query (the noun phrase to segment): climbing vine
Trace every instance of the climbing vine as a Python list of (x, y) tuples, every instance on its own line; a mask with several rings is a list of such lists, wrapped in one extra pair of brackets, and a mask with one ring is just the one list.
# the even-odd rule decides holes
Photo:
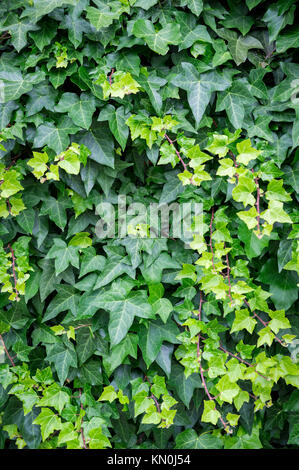
[[(294, 22), (296, 2), (177, 0), (1, 0), (0, 9), (0, 448), (71, 449), (297, 448), (299, 444), (298, 425), (299, 372), (298, 361), (298, 276), (299, 272), (298, 211), (298, 66), (295, 55), (298, 44), (298, 28)], [(179, 231), (174, 213), (169, 217), (169, 227), (140, 216), (140, 207), (172, 210), (192, 203), (201, 209), (190, 219), (188, 234)], [(122, 232), (124, 212), (128, 231)]]

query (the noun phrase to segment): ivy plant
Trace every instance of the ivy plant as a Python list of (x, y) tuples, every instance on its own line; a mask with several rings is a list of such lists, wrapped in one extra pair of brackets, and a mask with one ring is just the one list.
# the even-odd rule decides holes
[[(0, 448), (39, 449), (216, 449), (299, 448), (298, 415), (299, 384), (298, 335), (299, 214), (298, 209), (299, 67), (296, 61), (299, 33), (295, 20), (296, 0), (222, 0), (1, 0), (0, 9)], [(203, 210), (190, 221), (191, 239), (176, 234), (174, 217), (166, 234), (153, 238), (153, 224), (129, 216), (128, 234), (99, 237), (99, 221), (108, 216), (103, 204), (117, 205), (121, 195), (129, 206), (198, 203)]]

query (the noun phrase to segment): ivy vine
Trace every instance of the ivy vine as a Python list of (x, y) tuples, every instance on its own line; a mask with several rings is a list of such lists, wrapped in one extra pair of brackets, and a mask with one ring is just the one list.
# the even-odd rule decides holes
[[(292, 0), (263, 1), (151, 0), (1, 0), (0, 11), (0, 448), (69, 449), (297, 448), (299, 444), (298, 423), (299, 374), (298, 359), (298, 277), (299, 272), (298, 203), (298, 66), (295, 56), (299, 37), (295, 19), (296, 2)], [(122, 195), (128, 204), (157, 205), (199, 203), (203, 209), (191, 222), (192, 239), (176, 235), (174, 217), (166, 235), (156, 238), (148, 221), (136, 223), (135, 212), (128, 212), (128, 234), (101, 238), (97, 229), (103, 203), (117, 206)]]

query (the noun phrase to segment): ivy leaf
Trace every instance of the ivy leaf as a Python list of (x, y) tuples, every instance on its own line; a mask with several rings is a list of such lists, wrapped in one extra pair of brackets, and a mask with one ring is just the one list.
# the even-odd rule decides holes
[(292, 223), (292, 221), (288, 214), (283, 210), (283, 203), (279, 201), (275, 200), (270, 200), (269, 202), (268, 209), (267, 209), (261, 213), (261, 217), (265, 219), (270, 225), (272, 225), (276, 222), (285, 223)]
[(40, 281), (39, 289), (40, 293), (41, 301), (44, 301), (47, 296), (54, 290), (56, 285), (61, 281), (60, 277), (56, 275), (55, 266), (53, 261), (49, 259), (43, 259), (39, 264), (43, 269), (41, 274)]
[(54, 111), (55, 101), (57, 93), (53, 88), (46, 84), (42, 82), (33, 88), (33, 90), (28, 93), (29, 98), (26, 105), (26, 116), (30, 116), (34, 115), (42, 110), (43, 108), (50, 111)]
[(42, 215), (49, 215), (49, 217), (57, 226), (63, 230), (65, 227), (67, 222), (66, 209), (71, 207), (71, 203), (64, 198), (60, 198), (56, 199), (50, 196), (43, 204), (40, 213)]
[(258, 347), (264, 344), (266, 344), (269, 346), (271, 346), (275, 336), (274, 335), (271, 331), (270, 327), (267, 326), (259, 331), (258, 332), (259, 338), (257, 342), (257, 345)]
[(56, 343), (47, 345), (47, 353), (46, 360), (49, 362), (54, 364), (61, 385), (64, 383), (68, 375), (69, 369), (71, 366), (77, 368), (77, 356), (74, 347), (71, 342), (66, 346), (62, 343)]
[(9, 31), (11, 35), (12, 39), (12, 43), (15, 48), (18, 52), (26, 46), (27, 42), (27, 35), (28, 31), (31, 31), (39, 29), (37, 25), (32, 22), (31, 20), (27, 19), (20, 20), (20, 19), (15, 13), (9, 12), (5, 20), (0, 27), (0, 30), (5, 31)]
[(199, 435), (192, 429), (188, 429), (177, 435), (176, 440), (176, 444), (175, 448), (178, 449), (219, 449), (223, 448), (223, 443), (221, 438), (214, 436), (210, 434), (205, 434)]
[(197, 41), (202, 41), (208, 43), (212, 43), (212, 40), (207, 30), (206, 26), (198, 25), (194, 16), (183, 12), (177, 11), (176, 14), (176, 19), (180, 25), (180, 29), (183, 39), (179, 46), (179, 50), (187, 49), (193, 45)]
[(250, 333), (252, 334), (256, 324), (257, 323), (255, 319), (250, 316), (248, 309), (244, 309), (240, 310), (236, 310), (236, 314), (234, 322), (231, 329), (231, 333), (245, 329)]
[(250, 209), (245, 211), (241, 211), (237, 213), (238, 217), (245, 222), (249, 230), (250, 230), (256, 227), (257, 225), (257, 218), (258, 214), (256, 209), (255, 207), (251, 207)]
[(72, 120), (75, 125), (81, 127), (85, 129), (89, 129), (91, 125), (93, 115), (96, 109), (94, 96), (86, 93), (82, 93), (79, 98), (77, 95), (78, 94), (66, 92), (62, 96), (59, 102), (55, 107), (55, 111), (59, 113), (67, 113)]
[(40, 21), (40, 29), (36, 31), (30, 31), (29, 36), (33, 39), (35, 44), (40, 51), (43, 51), (44, 48), (49, 45), (54, 37), (55, 37), (57, 29), (57, 23), (52, 19), (48, 17), (45, 21), (44, 19)]
[(277, 256), (278, 264), (278, 273), (279, 271), (280, 273), (283, 268), (287, 269), (286, 265), (292, 260), (292, 244), (293, 243), (288, 240), (281, 240), (279, 246), (278, 253), (277, 251), (278, 257)]
[(41, 426), (41, 431), (43, 440), (46, 440), (54, 431), (62, 429), (61, 428), (62, 424), (61, 420), (53, 411), (48, 408), (43, 408), (41, 412), (38, 416), (32, 423), (37, 424)]
[(134, 24), (132, 31), (135, 36), (139, 38), (143, 38), (148, 45), (150, 49), (159, 54), (164, 55), (168, 52), (169, 49), (168, 44), (179, 44), (181, 37), (180, 32), (180, 28), (179, 24), (173, 23), (169, 23), (159, 31), (157, 33), (153, 24), (148, 20), (141, 19), (137, 19)]
[(127, 273), (129, 276), (134, 277), (134, 270), (131, 266), (127, 264), (127, 258), (116, 258), (110, 261), (112, 262), (107, 263), (99, 276), (95, 285), (94, 290), (98, 289), (108, 284), (118, 277), (122, 274)]
[(82, 232), (78, 233), (69, 241), (68, 246), (71, 246), (81, 248), (86, 248), (92, 245), (92, 241), (90, 238), (90, 234), (87, 232)]
[[(56, 317), (59, 313), (68, 310), (70, 310), (75, 317), (77, 310), (77, 304), (79, 299), (75, 289), (71, 286), (65, 284), (57, 287), (57, 294), (55, 297), (50, 303), (46, 311), (46, 313), (43, 319), (44, 322)], [(61, 256), (61, 249), (60, 254)]]
[(40, 407), (41, 406), (49, 406), (54, 408), (60, 413), (61, 413), (66, 404), (70, 402), (70, 398), (69, 394), (62, 390), (58, 385), (59, 384), (54, 383), (45, 389), (43, 396), (39, 402)]
[(16, 217), (16, 219), (21, 228), (27, 233), (32, 234), (33, 229), (35, 221), (35, 211), (32, 209), (28, 209), (23, 211)]
[(224, 94), (218, 94), (216, 110), (219, 111), (225, 110), (229, 119), (231, 123), (234, 127), (236, 129), (242, 128), (245, 115), (245, 105), (251, 105), (254, 101), (246, 86), (240, 81), (236, 80), (231, 88), (226, 90)]
[(167, 83), (167, 80), (157, 75), (156, 72), (151, 72), (145, 76), (141, 73), (138, 79), (140, 84), (145, 91), (148, 95), (155, 112), (159, 114), (161, 111), (163, 102), (161, 92), (158, 91)]
[(293, 418), (295, 417), (291, 416), (290, 423), (290, 432), (289, 436), (288, 443), (290, 446), (292, 444), (297, 446), (299, 441), (299, 431), (298, 422)]
[(283, 187), (283, 181), (281, 180), (276, 180), (274, 179), (269, 182), (265, 196), (268, 200), (272, 200), (276, 201), (287, 202), (291, 200), (291, 198), (288, 193), (287, 193)]
[(244, 245), (246, 254), (250, 259), (258, 256), (262, 253), (263, 249), (269, 245), (270, 238), (265, 235), (259, 239), (252, 230), (250, 230), (246, 227), (245, 223), (241, 222), (239, 226), (238, 232), (238, 236), (239, 236)]
[(104, 301), (105, 303), (105, 308), (110, 311), (110, 319), (108, 329), (112, 346), (118, 344), (125, 336), (132, 324), (135, 316), (146, 318), (152, 317), (152, 308), (148, 302), (144, 291), (140, 291), (135, 293), (130, 294), (126, 297), (112, 292), (108, 294)]
[(290, 48), (297, 48), (299, 43), (298, 42), (298, 26), (294, 26), (294, 27), (290, 29), (286, 32), (280, 35), (277, 40), (277, 52), (280, 53), (284, 52)]
[(256, 119), (256, 121), (247, 127), (248, 136), (251, 138), (257, 136), (267, 140), (271, 142), (273, 142), (273, 134), (269, 127), (269, 123), (273, 120), (271, 116), (261, 116)]
[(90, 158), (96, 162), (114, 169), (114, 146), (113, 139), (108, 127), (105, 123), (97, 124), (97, 123), (93, 125), (91, 130), (87, 132), (81, 133), (80, 143), (85, 145), (91, 152)]
[(81, 260), (80, 273), (79, 278), (91, 272), (97, 271), (100, 272), (102, 271), (106, 262), (106, 261), (105, 257), (100, 255), (96, 255), (96, 252), (94, 248), (89, 248), (88, 250), (84, 250), (84, 252)]
[[(189, 408), (190, 402), (194, 394), (194, 390), (197, 388), (202, 388), (202, 384), (200, 378), (196, 373), (192, 374), (186, 378), (184, 371), (184, 368), (177, 364), (173, 364), (169, 382), (170, 385), (175, 388), (178, 396), (183, 402), (187, 408)], [(156, 360), (157, 363), (157, 357)]]
[(231, 82), (216, 72), (210, 72), (200, 75), (196, 69), (192, 64), (184, 62), (181, 65), (182, 72), (175, 77), (171, 82), (175, 85), (187, 91), (188, 102), (194, 116), (197, 125), (198, 125), (210, 100), (212, 92), (218, 90), (224, 90), (230, 86)]
[(268, 93), (267, 88), (264, 82), (263, 83), (263, 78), (265, 74), (265, 71), (261, 69), (255, 69), (250, 71), (250, 90), (252, 94), (258, 98), (263, 99), (268, 99)]
[[(112, 133), (118, 142), (121, 146), (123, 150), (125, 149), (129, 133), (128, 125), (126, 125), (127, 115), (125, 114), (125, 110), (123, 106), (118, 107), (115, 111), (115, 108), (111, 106), (108, 113), (105, 114), (108, 118), (109, 127)], [(100, 121), (100, 115), (98, 119)]]
[(149, 9), (159, 1), (157, 0), (137, 0), (134, 4), (135, 7), (140, 7), (144, 9), (144, 10), (148, 10)]
[(8, 198), (23, 189), (23, 187), (20, 183), (19, 181), (20, 175), (17, 171), (13, 170), (11, 170), (6, 172), (3, 178), (2, 183), (0, 186), (0, 196), (3, 198)]
[(72, 423), (69, 423), (65, 422), (67, 423), (62, 423), (60, 432), (58, 438), (58, 445), (67, 443), (71, 441), (75, 441), (78, 440), (78, 436), (76, 432)]
[(54, 245), (49, 251), (47, 255), (47, 259), (55, 258), (55, 266), (56, 276), (62, 272), (66, 270), (70, 263), (73, 267), (79, 268), (79, 256), (77, 247), (69, 246), (61, 239), (54, 239)]
[(218, 420), (221, 416), (218, 410), (216, 409), (214, 401), (210, 401), (204, 400), (204, 410), (201, 419), (204, 422), (211, 423), (215, 425), (216, 425)]
[(138, 339), (137, 335), (129, 333), (125, 337), (120, 343), (111, 348), (110, 354), (104, 356), (103, 363), (106, 373), (110, 376), (115, 369), (121, 364), (122, 364), (126, 357), (130, 355), (132, 357), (136, 359), (137, 357), (137, 351)]
[(160, 320), (149, 322), (148, 328), (141, 326), (139, 330), (139, 340), (142, 352), (142, 355), (148, 367), (156, 358), (162, 345), (163, 341), (167, 341), (171, 343), (178, 344), (179, 342), (176, 336), (178, 335), (179, 331), (176, 326), (174, 322), (170, 320), (165, 324)]
[(254, 23), (254, 19), (252, 17), (243, 15), (243, 11), (236, 6), (231, 12), (225, 19), (221, 21), (221, 24), (227, 28), (233, 28), (237, 27), (242, 34), (243, 36), (247, 34), (251, 28), (251, 27)]
[(78, 127), (74, 125), (71, 119), (66, 116), (62, 116), (57, 122), (57, 126), (52, 122), (46, 123), (39, 126), (35, 135), (33, 144), (35, 148), (40, 148), (47, 145), (52, 149), (58, 154), (60, 153), (68, 147), (70, 142), (69, 135), (78, 132)]
[(97, 343), (96, 339), (93, 334), (88, 327), (83, 327), (78, 330), (76, 337), (76, 341), (77, 345), (76, 347), (76, 351), (80, 366), (86, 362), (94, 353), (97, 349)]
[(221, 378), (216, 385), (217, 390), (220, 392), (220, 398), (224, 401), (229, 402), (227, 403), (232, 403), (233, 399), (239, 394), (240, 388), (235, 382), (231, 382), (229, 378), (226, 375), (222, 377)]
[(247, 165), (251, 160), (256, 159), (261, 152), (253, 148), (252, 148), (250, 139), (247, 139), (237, 144), (237, 149), (239, 153), (236, 158), (237, 162)]
[(33, 173), (35, 177), (39, 179), (44, 176), (44, 174), (47, 170), (48, 156), (46, 152), (41, 153), (39, 152), (33, 152), (33, 158), (29, 159), (27, 163), (29, 166), (33, 168), (32, 174)]
[(43, 81), (45, 77), (44, 73), (39, 71), (39, 72), (28, 74), (23, 76), (19, 71), (11, 73), (3, 72), (0, 71), (1, 89), (0, 99), (0, 103), (5, 103), (13, 100), (17, 100), (21, 96), (26, 93), (31, 91), (34, 86), (35, 85)]
[(99, 360), (94, 360), (90, 359), (90, 360), (84, 363), (79, 369), (79, 376), (80, 380), (84, 383), (89, 383), (92, 385), (101, 385), (103, 381), (102, 374), (101, 365)]
[(296, 300), (298, 297), (298, 290), (296, 286), (298, 281), (298, 276), (295, 272), (291, 271), (282, 271), (278, 273), (276, 261), (272, 258), (265, 262), (261, 268), (260, 273), (257, 279), (262, 282), (269, 285), (269, 289), (272, 295), (271, 298), (273, 300), (274, 304), (277, 309), (283, 309), (287, 310)]
[(113, 76), (113, 82), (111, 78), (111, 84), (107, 82), (107, 78), (105, 74), (101, 74), (96, 83), (101, 85), (103, 89), (104, 96), (104, 100), (110, 95), (115, 98), (119, 97), (119, 98), (123, 99), (126, 95), (138, 93), (140, 86), (138, 82), (131, 76), (130, 72), (116, 71)]
[(228, 44), (229, 50), (237, 66), (246, 61), (248, 54), (249, 49), (264, 49), (260, 41), (254, 37), (249, 35), (245, 36), (240, 36), (234, 31), (230, 31), (222, 29), (218, 33), (222, 38), (227, 40)]
[(203, 1), (201, 0), (186, 0), (187, 5), (190, 10), (197, 16), (199, 16), (201, 13), (203, 9)]
[(214, 47), (216, 53), (214, 55), (212, 63), (213, 67), (217, 67), (217, 66), (221, 65), (231, 59), (232, 57), (229, 51), (228, 50), (227, 46), (223, 40), (219, 39), (213, 41), (213, 49)]
[(73, 45), (77, 47), (81, 44), (82, 40), (83, 33), (88, 30), (88, 22), (80, 16), (84, 10), (85, 4), (84, 2), (78, 2), (74, 7), (69, 10), (69, 14), (66, 14), (63, 18), (62, 22), (60, 23), (60, 27), (67, 29), (69, 38)]
[(286, 329), (291, 328), (290, 322), (289, 322), (288, 318), (285, 317), (285, 313), (284, 310), (278, 310), (280, 311), (269, 312), (269, 316), (271, 317), (271, 320), (268, 325), (275, 334), (277, 334), (280, 329)]
[(12, 114), (18, 107), (17, 103), (13, 101), (9, 101), (9, 102), (2, 104), (0, 104), (0, 128), (2, 129), (6, 127), (10, 122), (11, 116)]
[(111, 385), (106, 387), (105, 387), (101, 395), (98, 400), (99, 401), (108, 401), (111, 403), (117, 398), (117, 394), (115, 391), (114, 387)]
[(97, 5), (98, 5), (100, 9), (93, 7), (89, 7), (86, 9), (87, 15), (87, 17), (93, 26), (98, 30), (102, 28), (106, 28), (112, 24), (114, 19), (118, 18), (118, 14), (110, 10), (110, 6), (101, 1), (97, 1)]
[(26, 6), (26, 7), (22, 15), (22, 16), (26, 17), (28, 16), (32, 18), (36, 23), (40, 17), (46, 15), (50, 13), (56, 8), (63, 6), (65, 4), (73, 5), (75, 4), (75, 0), (35, 0), (33, 6)]
[(88, 434), (89, 438), (90, 436), (89, 447), (91, 449), (104, 449), (111, 446), (109, 439), (103, 433), (100, 427), (97, 429), (91, 429)]
[(251, 194), (256, 190), (256, 186), (252, 178), (249, 177), (244, 175), (240, 175), (237, 186), (233, 189), (232, 194), (234, 199), (239, 202), (243, 202), (244, 206), (251, 205), (252, 207), (255, 203), (255, 197)]

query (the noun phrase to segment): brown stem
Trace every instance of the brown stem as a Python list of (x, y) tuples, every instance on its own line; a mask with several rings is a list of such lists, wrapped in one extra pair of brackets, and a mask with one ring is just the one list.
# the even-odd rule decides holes
[[(255, 311), (253, 311), (253, 317), (255, 317), (262, 323), (264, 327), (266, 327), (268, 326), (268, 322), (266, 322), (261, 318), (257, 315)], [(283, 346), (284, 346), (281, 340), (273, 333), (276, 340), (278, 342)], [(251, 310), (250, 306), (247, 300), (245, 299), (244, 298), (244, 302), (249, 309)]]
[(239, 166), (237, 162), (236, 163), (236, 158), (232, 151), (230, 149), (229, 154), (233, 159), (235, 168), (238, 168)]
[[(174, 142), (176, 141), (171, 140), (167, 134), (165, 132), (164, 138), (166, 138), (169, 143), (174, 147), (175, 152), (183, 166), (184, 170), (184, 171), (188, 171), (187, 166), (188, 165), (184, 162), (182, 157), (181, 157), (180, 153), (176, 148), (174, 145)], [(196, 185), (192, 179), (192, 176), (189, 180), (191, 185)]]
[[(159, 413), (161, 412), (159, 404), (156, 397), (155, 397), (153, 393), (150, 398), (152, 398), (154, 400), (157, 410), (158, 414)], [(146, 374), (145, 377), (146, 381), (150, 384), (150, 386), (152, 385), (150, 381), (147, 376)]]
[(3, 338), (1, 334), (0, 333), (0, 338), (4, 348), (4, 350), (8, 358), (11, 363), (11, 364), (14, 368), (15, 364), (12, 357), (10, 355), (7, 349)]
[[(229, 154), (232, 158), (233, 159), (235, 168), (238, 168), (239, 166), (236, 161), (236, 158), (232, 151), (229, 151)], [(238, 181), (239, 177), (238, 172), (237, 174), (236, 172), (234, 176), (237, 178)]]
[(253, 364), (251, 364), (248, 362), (244, 360), (238, 356), (232, 353), (226, 349), (220, 344), (219, 347), (220, 349), (229, 355), (235, 358), (241, 362), (245, 364), (249, 367), (250, 367), (254, 368), (255, 372), (262, 377), (268, 381), (270, 380), (269, 378), (263, 375), (256, 370)]
[(137, 441), (137, 444), (141, 444), (142, 440), (143, 442), (144, 437), (146, 437), (145, 433), (143, 432), (142, 432), (139, 437)]
[(174, 141), (170, 139), (168, 135), (165, 132), (164, 138), (166, 138), (169, 143), (169, 144), (173, 146), (176, 153), (176, 154), (181, 162), (183, 166), (185, 171), (187, 171), (187, 166), (185, 162), (183, 160), (179, 152), (175, 147), (174, 145)]
[(212, 207), (211, 217), (210, 226), (210, 239), (209, 244), (212, 255), (212, 264), (214, 269), (215, 269), (214, 258), (214, 253), (212, 243), (212, 227), (214, 216), (214, 207)]
[(111, 72), (108, 77), (109, 79), (110, 88), (112, 85), (112, 76), (115, 71), (114, 67), (113, 69), (112, 67)]
[[(82, 425), (83, 421), (83, 417), (82, 416), (81, 425), (81, 430), (80, 430), (83, 443), (83, 448), (86, 449), (87, 449), (84, 433)], [(82, 393), (82, 389), (80, 387), (79, 392), (79, 397), (81, 398)], [(84, 404), (80, 403), (80, 406), (82, 410), (84, 410), (83, 405)]]
[(9, 32), (4, 32), (0, 37), (0, 42), (11, 37)]
[(158, 414), (159, 413), (161, 412), (159, 404), (155, 396), (152, 394), (151, 397), (154, 401), (157, 409)]
[(17, 286), (17, 279), (15, 269), (15, 259), (14, 252), (10, 244), (8, 244), (8, 247), (11, 253), (12, 257), (12, 268), (14, 281), (15, 287), (14, 289), (16, 293), (16, 300), (19, 300), (19, 293), (16, 286)]
[[(213, 397), (211, 396), (209, 391), (204, 377), (203, 370), (201, 365), (200, 354), (200, 348), (199, 344), (200, 340), (200, 335), (198, 336), (197, 349), (197, 355), (200, 371), (201, 379), (205, 392), (207, 395), (210, 401), (214, 401), (217, 397)], [(226, 424), (221, 415), (219, 418), (224, 428), (228, 427), (227, 426), (227, 422)], [(216, 404), (215, 407), (214, 409), (216, 409)]]
[[(210, 401), (214, 401), (217, 397), (212, 397), (208, 389), (204, 376), (203, 369), (201, 364), (200, 351), (200, 334), (198, 334), (197, 349), (197, 356), (200, 372), (201, 379), (205, 392), (207, 395)], [(198, 315), (200, 321), (201, 319), (202, 297), (201, 292), (200, 291), (200, 301)], [(225, 429), (227, 426), (227, 424), (220, 415), (220, 420), (224, 427)], [(215, 404), (215, 408), (216, 410), (216, 406)]]
[(12, 217), (12, 210), (11, 205), (9, 199), (6, 200), (6, 201), (8, 208), (9, 213)]
[(200, 300), (198, 314), (199, 320), (201, 320), (202, 302), (203, 303), (202, 293), (200, 290)]
[(82, 324), (84, 325), (80, 325), (76, 327), (74, 327), (74, 330), (80, 329), (80, 328), (92, 326), (91, 324)]
[[(256, 210), (257, 208), (257, 229), (258, 233), (256, 237), (261, 238), (260, 227), (260, 189), (258, 181), (258, 177), (255, 177), (254, 180), (256, 185), (257, 191)], [(252, 173), (254, 173), (254, 171), (255, 170), (251, 169)]]
[(203, 373), (203, 369), (201, 364), (200, 355), (200, 335), (198, 335), (197, 350), (197, 355), (200, 371), (201, 378), (204, 388), (205, 391), (209, 399), (210, 400), (214, 400), (215, 398), (214, 396), (213, 398), (209, 392)]
[[(229, 262), (228, 253), (226, 253), (226, 257), (227, 271), (227, 276), (229, 287), (229, 294), (228, 294), (231, 301), (233, 301), (231, 294), (231, 289), (230, 272), (230, 267)], [(224, 249), (225, 247), (225, 241), (224, 243)]]
[(267, 53), (266, 57), (265, 55), (265, 60), (269, 59), (273, 54), (276, 50), (276, 47), (274, 46), (273, 50)]
[(5, 168), (6, 171), (10, 170), (10, 169), (22, 155), (23, 154), (19, 154), (15, 156), (14, 156), (12, 160), (8, 166), (9, 167)]

